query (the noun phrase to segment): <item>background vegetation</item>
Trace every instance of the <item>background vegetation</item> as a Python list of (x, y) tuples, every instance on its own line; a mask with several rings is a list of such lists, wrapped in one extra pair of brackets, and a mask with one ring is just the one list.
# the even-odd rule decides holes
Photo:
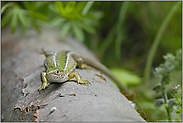
[[(137, 89), (136, 98), (141, 107), (148, 116), (148, 121), (163, 121), (168, 120), (165, 107), (155, 105), (155, 99), (162, 97), (153, 91), (153, 87), (159, 82), (158, 78), (155, 78), (153, 74), (154, 68), (165, 62), (164, 61), (163, 57), (167, 52), (175, 54), (177, 50), (181, 48), (182, 44), (182, 2), (173, 1), (163, 2), (121, 2), (123, 1), (115, 2), (77, 2), (71, 1), (73, 2), (1, 2), (2, 27), (10, 26), (13, 34), (16, 31), (17, 27), (21, 26), (21, 33), (24, 34), (27, 29), (33, 26), (38, 33), (41, 33), (41, 26), (47, 26), (56, 28), (60, 30), (60, 37), (68, 36), (72, 36), (85, 43), (96, 55), (101, 61), (105, 65), (131, 90), (133, 89)], [(181, 69), (171, 71), (172, 77), (172, 81), (167, 88), (177, 85), (181, 85), (182, 79), (182, 70)], [(182, 112), (181, 115), (178, 111), (174, 121), (182, 121)], [(168, 97), (172, 97), (170, 91), (167, 91)], [(178, 90), (182, 90), (180, 86)]]

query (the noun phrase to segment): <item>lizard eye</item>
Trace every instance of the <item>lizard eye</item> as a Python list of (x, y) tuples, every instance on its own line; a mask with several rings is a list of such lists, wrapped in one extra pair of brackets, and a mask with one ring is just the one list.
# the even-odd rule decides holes
[(54, 72), (57, 74), (59, 74), (61, 72), (58, 70)]

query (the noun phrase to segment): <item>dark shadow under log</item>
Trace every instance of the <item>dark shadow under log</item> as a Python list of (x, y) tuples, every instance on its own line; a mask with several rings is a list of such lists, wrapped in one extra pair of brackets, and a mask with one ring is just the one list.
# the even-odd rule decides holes
[(42, 47), (47, 51), (69, 50), (73, 50), (87, 55), (97, 60), (91, 52), (82, 44), (76, 40), (69, 37), (62, 39), (58, 39), (58, 34), (55, 30), (51, 30), (46, 28), (42, 29), (42, 33), (40, 35), (35, 32), (34, 29), (31, 29), (26, 32), (24, 36), (21, 36), (18, 31), (14, 34), (9, 33), (11, 32), (9, 28), (4, 28), (6, 29), (2, 29), (2, 63), (1, 70), (2, 74), (1, 93), (1, 121), (144, 121), (143, 119), (130, 104), (124, 95), (121, 94), (119, 90), (111, 81), (106, 75), (94, 70), (77, 69), (83, 79), (87, 79), (92, 84), (79, 84), (73, 79), (67, 82), (60, 84), (53, 83), (46, 89), (39, 92), (38, 88), (41, 84), (40, 73), (44, 71), (43, 62), (45, 58), (44, 55), (40, 54)]

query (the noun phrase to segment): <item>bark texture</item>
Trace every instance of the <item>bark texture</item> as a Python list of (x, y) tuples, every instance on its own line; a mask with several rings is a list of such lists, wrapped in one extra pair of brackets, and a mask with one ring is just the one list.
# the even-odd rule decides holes
[(73, 50), (87, 55), (97, 60), (91, 52), (81, 43), (74, 39), (67, 37), (63, 39), (59, 39), (57, 31), (44, 28), (43, 27), (42, 32), (40, 35), (35, 32), (34, 29), (31, 29), (26, 32), (24, 36), (21, 36), (17, 30), (15, 34), (11, 34), (10, 28), (2, 29), (2, 64), (1, 69), (2, 73), (1, 94), (1, 121), (144, 121), (143, 119), (130, 104), (124, 95), (120, 93), (118, 88), (114, 85), (108, 77), (98, 71), (92, 70), (77, 69), (83, 79), (87, 79), (92, 84), (78, 84), (74, 79), (64, 83), (60, 84), (53, 83), (47, 88), (39, 92), (38, 89), (41, 84), (40, 74), (44, 69), (43, 62), (45, 58), (44, 55), (40, 54), (42, 47), (47, 51), (69, 50)]

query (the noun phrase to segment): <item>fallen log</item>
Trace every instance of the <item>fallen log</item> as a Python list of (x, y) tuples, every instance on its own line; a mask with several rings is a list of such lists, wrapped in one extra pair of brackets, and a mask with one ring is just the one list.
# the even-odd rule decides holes
[(34, 29), (30, 29), (22, 36), (18, 33), (21, 31), (17, 31), (15, 34), (11, 34), (10, 28), (6, 28), (2, 30), (2, 64), (1, 69), (2, 73), (1, 96), (1, 121), (9, 122), (10, 121), (54, 121), (145, 121), (136, 111), (130, 104), (124, 95), (120, 93), (119, 89), (115, 86), (107, 76), (98, 71), (93, 70), (77, 69), (79, 73), (84, 80), (88, 80), (92, 84), (79, 84), (73, 79), (61, 84), (56, 83), (52, 83), (49, 87), (44, 90), (38, 91), (38, 89), (41, 84), (40, 74), (44, 69), (43, 62), (45, 58), (44, 55), (40, 54), (42, 47), (47, 51), (70, 50), (80, 52), (97, 60), (95, 56), (81, 43), (73, 38), (67, 37), (60, 39), (58, 35), (57, 31), (47, 28), (43, 28), (41, 34), (37, 34)]

